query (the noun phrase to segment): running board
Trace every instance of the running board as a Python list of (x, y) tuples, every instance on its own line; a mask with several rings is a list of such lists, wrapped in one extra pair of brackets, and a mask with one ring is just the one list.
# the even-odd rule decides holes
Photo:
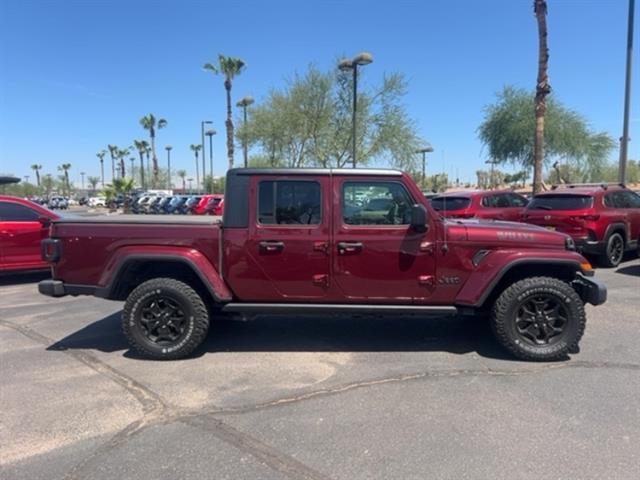
[(411, 305), (382, 305), (360, 304), (309, 304), (287, 303), (230, 303), (222, 306), (222, 311), (227, 312), (234, 312), (258, 314), (302, 314), (359, 313), (385, 313), (408, 314), (418, 314), (430, 316), (440, 316), (457, 315), (458, 309), (454, 306), (433, 306)]

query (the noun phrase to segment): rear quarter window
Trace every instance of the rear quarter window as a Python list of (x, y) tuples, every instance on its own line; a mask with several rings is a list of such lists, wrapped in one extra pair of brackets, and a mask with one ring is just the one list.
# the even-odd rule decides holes
[(434, 209), (438, 211), (447, 210), (459, 210), (463, 209), (468, 208), (471, 202), (471, 199), (466, 197), (435, 197), (431, 199), (431, 205)]
[(593, 197), (588, 195), (542, 195), (533, 198), (529, 204), (529, 209), (560, 210), (577, 210), (589, 208), (593, 205)]

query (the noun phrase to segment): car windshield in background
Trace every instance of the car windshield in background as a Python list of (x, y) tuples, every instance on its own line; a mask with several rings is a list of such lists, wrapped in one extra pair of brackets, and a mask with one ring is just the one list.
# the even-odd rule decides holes
[(434, 209), (438, 211), (443, 210), (459, 210), (468, 208), (471, 202), (470, 198), (462, 197), (435, 197), (431, 199), (431, 204)]
[(532, 209), (555, 210), (577, 210), (591, 207), (593, 202), (593, 197), (586, 195), (568, 195), (543, 195), (535, 197), (530, 201), (529, 208)]

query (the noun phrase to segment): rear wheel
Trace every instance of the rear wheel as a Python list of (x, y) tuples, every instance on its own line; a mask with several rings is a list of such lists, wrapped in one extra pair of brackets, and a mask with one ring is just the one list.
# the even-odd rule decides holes
[(584, 332), (586, 319), (583, 303), (573, 288), (561, 280), (547, 277), (532, 277), (515, 283), (502, 292), (493, 308), (491, 320), (492, 329), (498, 341), (515, 356), (523, 360), (542, 361), (560, 360), (566, 358), (567, 354), (577, 352), (579, 342)]
[(192, 353), (205, 339), (209, 326), (209, 317), (207, 309), (200, 295), (187, 284), (171, 278), (157, 278), (142, 283), (130, 294), (125, 303), (122, 322), (124, 332), (132, 348), (146, 357), (156, 359), (180, 359)]
[(601, 263), (606, 267), (615, 267), (619, 265), (623, 258), (625, 246), (623, 236), (619, 233), (613, 233), (608, 239), (605, 247), (605, 251), (601, 258)]

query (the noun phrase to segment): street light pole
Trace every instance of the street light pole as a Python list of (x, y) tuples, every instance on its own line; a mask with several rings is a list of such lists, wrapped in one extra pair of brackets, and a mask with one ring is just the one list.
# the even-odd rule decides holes
[(356, 136), (357, 110), (357, 89), (358, 67), (372, 63), (373, 59), (372, 54), (364, 52), (358, 55), (351, 60), (346, 59), (342, 60), (338, 63), (338, 68), (343, 71), (352, 70), (353, 72), (353, 100), (352, 123), (352, 167), (355, 168), (357, 163), (356, 158), (357, 137)]
[(81, 178), (81, 184), (83, 192), (85, 188), (85, 184), (84, 180), (86, 173), (84, 172), (80, 172)]
[(248, 166), (248, 151), (247, 130), (246, 132), (247, 124), (247, 107), (255, 102), (252, 96), (246, 96), (238, 102), (235, 106), (243, 108), (243, 130), (244, 128), (243, 137), (243, 147), (244, 167), (247, 168)]
[(207, 124), (212, 124), (212, 121), (201, 121), (201, 135), (202, 157), (202, 183), (204, 188), (205, 182), (206, 173), (205, 164), (205, 149), (204, 134), (205, 136), (204, 129), (204, 125)]
[(216, 130), (214, 129), (210, 129), (205, 132), (205, 133), (209, 138), (209, 152), (210, 170), (212, 179), (211, 186), (211, 192), (208, 193), (216, 193), (214, 192), (213, 171), (213, 150), (212, 137), (216, 134)]
[(165, 148), (167, 152), (167, 156), (168, 174), (168, 178), (167, 182), (169, 191), (171, 188), (171, 164), (170, 153), (172, 149), (172, 145), (166, 145)]
[(625, 89), (623, 128), (623, 133), (620, 142), (619, 177), (620, 183), (625, 183), (626, 179), (626, 171), (628, 155), (629, 133), (630, 102), (631, 90), (631, 81), (633, 38), (634, 12), (635, 0), (629, 0), (628, 22), (627, 43), (626, 68)]
[(426, 153), (434, 152), (433, 151), (433, 149), (430, 144), (426, 146), (417, 150), (416, 149), (416, 153), (421, 153), (422, 155), (422, 167), (421, 184), (422, 188), (424, 188), (426, 184)]

